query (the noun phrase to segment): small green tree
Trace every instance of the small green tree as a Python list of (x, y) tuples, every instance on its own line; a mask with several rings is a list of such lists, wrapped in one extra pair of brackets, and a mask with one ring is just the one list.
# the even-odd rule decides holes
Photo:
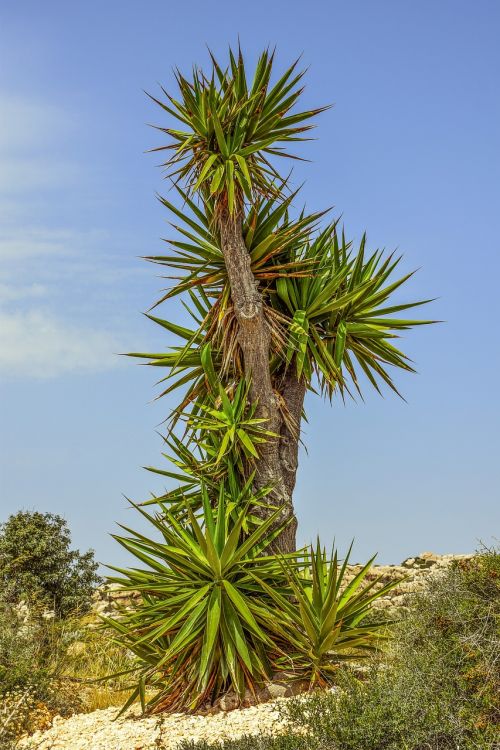
[(23, 599), (42, 604), (55, 611), (57, 615), (63, 617), (75, 610), (82, 612), (90, 608), (92, 592), (101, 579), (97, 574), (97, 566), (92, 549), (84, 553), (71, 549), (71, 539), (66, 520), (56, 514), (25, 511), (19, 511), (0, 526), (0, 584), (3, 601), (15, 603)]

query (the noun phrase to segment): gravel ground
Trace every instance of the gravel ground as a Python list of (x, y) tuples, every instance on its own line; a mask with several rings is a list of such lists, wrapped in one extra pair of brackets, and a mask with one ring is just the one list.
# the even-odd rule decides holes
[(277, 707), (284, 698), (246, 708), (207, 716), (179, 714), (171, 714), (142, 718), (133, 711), (113, 722), (117, 709), (98, 710), (88, 714), (78, 714), (66, 719), (55, 717), (53, 725), (49, 730), (35, 734), (20, 741), (19, 748), (23, 750), (156, 750), (174, 750), (182, 740), (202, 740), (213, 741), (247, 735), (279, 733), (285, 725), (279, 719)]

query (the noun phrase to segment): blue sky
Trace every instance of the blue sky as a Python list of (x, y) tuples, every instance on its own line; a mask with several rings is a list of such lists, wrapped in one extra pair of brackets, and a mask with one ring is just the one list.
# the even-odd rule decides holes
[[(188, 70), (193, 62), (207, 64), (206, 44), (221, 55), (238, 34), (250, 62), (266, 44), (277, 45), (278, 69), (301, 53), (308, 70), (304, 106), (335, 105), (318, 120), (317, 140), (303, 147), (309, 162), (296, 166), (294, 177), (310, 210), (333, 206), (354, 239), (367, 229), (369, 246), (403, 251), (405, 269), (421, 268), (408, 287), (407, 297), (439, 297), (428, 313), (446, 323), (407, 334), (403, 346), (416, 363), (419, 375), (396, 374), (396, 381), (408, 401), (368, 392), (365, 403), (335, 403), (331, 409), (312, 396), (307, 401), (308, 422), (296, 496), (300, 541), (308, 541), (319, 532), (327, 545), (334, 536), (342, 550), (355, 537), (355, 556), (360, 559), (378, 551), (380, 561), (395, 562), (421, 551), (466, 552), (498, 535), (500, 471), (498, 374), (500, 350), (496, 320), (500, 263), (498, 229), (500, 195), (499, 6), (496, 0), (422, 0), (416, 3), (387, 0), (252, 2), (177, 3), (123, 0), (1, 4), (0, 21), (0, 519), (22, 507), (57, 512), (67, 517), (76, 546), (96, 549), (99, 561), (120, 564), (125, 556), (109, 536), (119, 522), (142, 527), (122, 495), (141, 501), (163, 484), (139, 467), (161, 464), (162, 441), (156, 432), (173, 402), (153, 401), (155, 373), (115, 354), (131, 350), (156, 351), (172, 342), (141, 315), (155, 299), (163, 283), (139, 256), (157, 253), (168, 230), (166, 213), (154, 198), (155, 191), (166, 191), (155, 156), (143, 152), (160, 141), (146, 123), (163, 121), (142, 90), (157, 91), (158, 81), (172, 89), (172, 66)], [(175, 303), (162, 312), (175, 320), (182, 315)]]

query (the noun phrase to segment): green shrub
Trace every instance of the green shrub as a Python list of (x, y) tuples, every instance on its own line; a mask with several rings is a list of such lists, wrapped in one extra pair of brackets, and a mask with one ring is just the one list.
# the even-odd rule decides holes
[(60, 673), (68, 644), (71, 638), (71, 629), (67, 623), (45, 618), (33, 606), (28, 615), (24, 615), (19, 608), (12, 607), (4, 602), (0, 602), (0, 693), (5, 693), (17, 688), (34, 687), (42, 694), (50, 681)]
[[(123, 710), (138, 697), (144, 710), (195, 710), (205, 703), (213, 703), (231, 688), (242, 701), (247, 690), (253, 693), (278, 674), (281, 678), (322, 685), (330, 683), (340, 662), (361, 658), (377, 648), (385, 623), (365, 625), (363, 621), (374, 599), (386, 593), (393, 584), (374, 590), (378, 580), (366, 582), (372, 559), (347, 583), (345, 579), (348, 556), (340, 567), (336, 553), (330, 561), (320, 547), (279, 557), (267, 554), (271, 542), (282, 532), (278, 510), (264, 521), (251, 517), (249, 504), (240, 508), (221, 488), (217, 509), (212, 508), (207, 495), (202, 493), (203, 513), (194, 514), (189, 504), (184, 505), (184, 519), (165, 506), (153, 516), (138, 508), (160, 533), (161, 542), (129, 530), (130, 537), (115, 537), (144, 567), (119, 571), (123, 576), (110, 579), (126, 590), (139, 590), (142, 600), (132, 609), (106, 621), (116, 632), (116, 640), (137, 656), (136, 685)], [(146, 702), (146, 689), (156, 691)]]
[[(471, 561), (458, 563), (440, 577), (430, 581), (428, 590), (414, 599), (408, 615), (398, 624), (389, 654), (375, 661), (362, 676), (348, 668), (337, 671), (337, 692), (318, 691), (283, 703), (282, 714), (291, 724), (291, 731), (283, 737), (250, 737), (219, 744), (219, 750), (340, 750), (493, 750), (498, 747), (500, 676), (499, 620), (500, 616), (500, 556), (498, 550), (484, 550)], [(183, 749), (209, 750), (205, 744), (186, 743)], [(300, 734), (293, 734), (293, 726), (300, 727)]]
[(68, 716), (75, 712), (85, 712), (123, 704), (129, 691), (124, 689), (129, 680), (117, 678), (104, 684), (96, 681), (112, 672), (125, 670), (130, 666), (132, 654), (119, 646), (110, 644), (109, 639), (99, 630), (88, 627), (88, 618), (45, 618), (42, 606), (36, 607), (33, 602), (28, 615), (23, 607), (15, 607), (0, 601), (0, 749), (4, 750), (7, 740), (13, 740), (21, 734), (47, 727), (55, 714)]
[[(163, 541), (157, 542), (134, 532), (129, 538), (117, 537), (118, 541), (148, 567), (123, 571), (125, 577), (110, 579), (128, 590), (140, 590), (142, 600), (133, 610), (125, 611), (117, 618), (107, 618), (108, 625), (116, 631), (118, 641), (137, 656), (138, 682), (123, 710), (139, 696), (144, 710), (196, 709), (207, 700), (214, 700), (232, 686), (242, 698), (246, 688), (271, 677), (272, 672), (271, 655), (274, 645), (269, 632), (270, 617), (269, 604), (262, 587), (262, 580), (284, 587), (285, 577), (276, 559), (265, 555), (264, 550), (281, 529), (272, 529), (277, 513), (260, 523), (241, 544), (242, 527), (250, 521), (248, 507), (238, 510), (234, 520), (234, 506), (222, 492), (215, 512), (204, 494), (203, 516), (196, 518), (189, 505), (185, 506), (186, 520), (180, 521), (177, 514), (165, 508), (162, 514), (150, 515), (140, 508), (141, 512), (160, 532)], [(145, 688), (154, 689), (155, 695), (146, 703)]]
[(368, 622), (372, 602), (387, 593), (398, 584), (398, 580), (380, 587), (379, 575), (367, 582), (366, 577), (372, 566), (374, 558), (370, 559), (353, 577), (348, 583), (345, 577), (351, 549), (340, 566), (336, 550), (329, 560), (318, 539), (316, 551), (311, 547), (302, 565), (284, 565), (288, 584), (283, 595), (277, 588), (263, 584), (266, 593), (275, 606), (275, 614), (279, 619), (284, 631), (280, 643), (284, 655), (277, 658), (276, 665), (291, 677), (308, 683), (310, 688), (327, 686), (334, 681), (339, 665), (347, 661), (360, 660), (376, 652), (387, 637), (386, 621), (380, 616), (377, 621)]
[(81, 613), (89, 609), (93, 590), (100, 581), (93, 552), (89, 551), (83, 554), (70, 548), (71, 541), (67, 523), (62, 517), (48, 513), (21, 511), (10, 516), (6, 522), (0, 525), (0, 588), (3, 600), (13, 603), (23, 600), (42, 603), (50, 610), (63, 617), (77, 610)]
[(37, 608), (33, 602), (28, 614), (10, 604), (0, 601), (0, 740), (4, 743), (22, 733), (46, 726), (53, 714), (69, 715), (82, 706), (73, 685), (63, 679), (68, 649), (75, 637), (75, 626), (73, 622), (43, 617), (43, 604)]
[[(309, 737), (305, 737), (288, 733), (288, 734), (273, 736), (245, 736), (232, 741), (222, 742), (211, 744), (205, 741), (196, 742), (192, 741), (186, 741), (181, 744), (179, 750), (318, 750), (316, 741)], [(162, 750), (163, 746), (161, 744), (159, 750)]]

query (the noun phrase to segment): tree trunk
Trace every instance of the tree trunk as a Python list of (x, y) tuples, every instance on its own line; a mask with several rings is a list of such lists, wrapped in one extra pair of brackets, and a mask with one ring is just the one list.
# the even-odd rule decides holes
[[(270, 552), (290, 552), (296, 549), (295, 537), (297, 524), (292, 503), (292, 496), (295, 479), (300, 421), (305, 385), (293, 386), (292, 379), (285, 377), (287, 395), (282, 394), (297, 423), (297, 431), (292, 431), (284, 425), (271, 380), (270, 365), (270, 333), (265, 319), (262, 297), (258, 289), (258, 285), (251, 269), (250, 258), (242, 233), (242, 215), (236, 211), (231, 217), (228, 211), (223, 209), (219, 218), (222, 250), (229, 280), (234, 311), (239, 327), (239, 344), (243, 354), (245, 373), (251, 384), (250, 394), (252, 401), (257, 403), (256, 416), (267, 420), (265, 427), (281, 437), (269, 440), (261, 446), (259, 459), (256, 463), (256, 488), (272, 485), (273, 489), (268, 496), (270, 505), (282, 507), (281, 521), (290, 521), (284, 532), (273, 542)], [(270, 512), (268, 507), (263, 515)]]
[(298, 454), (300, 435), (300, 428), (303, 408), (306, 391), (306, 383), (304, 378), (298, 379), (293, 371), (289, 370), (285, 374), (280, 388), (280, 392), (290, 419), (290, 424), (283, 420), (279, 449), (281, 466), (287, 492), (292, 495), (295, 487), (298, 464)]
[(279, 448), (280, 466), (286, 493), (290, 500), (290, 504), (292, 517), (289, 526), (283, 531), (283, 545), (291, 551), (296, 549), (296, 540), (297, 520), (294, 513), (292, 501), (298, 466), (298, 454), (302, 414), (306, 388), (305, 379), (298, 380), (294, 372), (290, 370), (285, 375), (283, 381), (280, 385), (280, 391), (287, 414), (287, 420), (283, 419), (281, 427)]

